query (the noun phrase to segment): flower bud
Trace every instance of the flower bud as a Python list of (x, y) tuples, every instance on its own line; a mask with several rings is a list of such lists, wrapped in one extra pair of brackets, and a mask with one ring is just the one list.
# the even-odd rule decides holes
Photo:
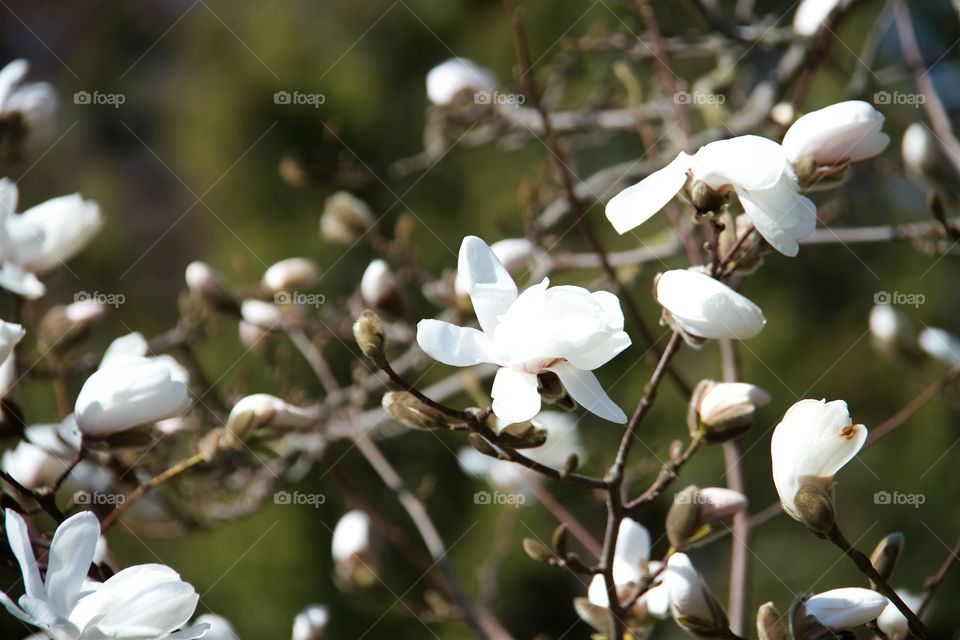
[(491, 71), (478, 65), (469, 59), (456, 57), (447, 60), (433, 67), (428, 73), (426, 79), (427, 96), (432, 104), (443, 107), (452, 105), (457, 99), (474, 99), (473, 93), (479, 91), (490, 92), (494, 91), (497, 85), (497, 78)]
[(317, 284), (320, 275), (318, 266), (312, 261), (305, 258), (295, 257), (282, 260), (270, 266), (266, 271), (261, 281), (272, 293), (312, 289)]
[(941, 158), (938, 149), (938, 143), (934, 135), (926, 125), (918, 121), (908, 126), (903, 135), (901, 147), (901, 154), (904, 165), (909, 172), (926, 177), (936, 176), (940, 171)]
[(353, 326), (354, 337), (363, 354), (379, 365), (383, 363), (385, 356), (386, 339), (385, 332), (381, 319), (374, 311), (367, 309), (362, 312)]
[(713, 530), (712, 525), (729, 518), (747, 508), (747, 499), (739, 492), (724, 488), (712, 487), (702, 489), (692, 484), (676, 495), (667, 516), (666, 523), (666, 531), (672, 546), (677, 550), (703, 543)]
[(28, 489), (36, 489), (52, 485), (65, 470), (66, 462), (55, 456), (43, 448), (27, 441), (20, 441), (15, 448), (4, 452), (0, 464), (3, 470), (19, 483)]
[(889, 304), (878, 304), (871, 309), (868, 323), (873, 344), (880, 350), (888, 355), (912, 359), (918, 355), (918, 334), (913, 324), (905, 313)]
[(689, 194), (690, 200), (694, 207), (700, 212), (719, 211), (725, 200), (723, 196), (701, 180), (696, 180), (689, 188)]
[(699, 637), (714, 637), (728, 633), (728, 620), (722, 608), (686, 555), (682, 553), (674, 553), (668, 561), (666, 569), (663, 574), (663, 582), (669, 595), (671, 613), (675, 621), (687, 632)]
[(756, 618), (758, 635), (758, 640), (790, 640), (789, 630), (783, 618), (777, 609), (773, 602), (767, 602), (758, 609)]
[(329, 621), (329, 611), (327, 607), (323, 605), (310, 605), (301, 611), (294, 619), (292, 636), (292, 640), (322, 640)]
[(185, 271), (185, 279), (189, 290), (192, 295), (216, 308), (233, 312), (237, 312), (237, 302), (222, 276), (206, 263), (198, 261), (189, 263)]
[(785, 127), (790, 125), (794, 120), (796, 114), (793, 105), (789, 102), (780, 102), (771, 107), (770, 118), (777, 124)]
[[(891, 601), (883, 610), (877, 619), (877, 626), (884, 634), (888, 640), (905, 640), (911, 637), (908, 620)], [(910, 610), (916, 613), (924, 602), (923, 596), (905, 591), (897, 590), (897, 594)]]
[(757, 386), (745, 383), (718, 383), (707, 380), (700, 383), (692, 396), (688, 416), (688, 425), (693, 436), (703, 433), (709, 443), (723, 441), (737, 435), (752, 425), (756, 408), (764, 406), (770, 402), (771, 398), (767, 392)]
[(366, 587), (376, 583), (377, 577), (374, 569), (377, 563), (373, 540), (373, 531), (370, 518), (364, 511), (352, 510), (343, 515), (334, 528), (332, 539), (331, 552), (337, 577), (344, 581), (346, 585)]
[[(902, 533), (896, 532), (884, 537), (876, 546), (870, 557), (871, 563), (877, 572), (885, 582), (888, 582), (898, 561), (903, 549), (904, 543), (904, 537)], [(871, 580), (871, 588), (876, 588), (876, 586)]]
[(815, 533), (828, 534), (835, 528), (835, 515), (832, 501), (826, 491), (815, 486), (807, 485), (800, 488), (795, 497), (794, 502), (798, 519)]
[(398, 301), (398, 296), (396, 280), (387, 263), (379, 258), (371, 262), (365, 270), (361, 279), (360, 290), (363, 301), (369, 306), (384, 308), (394, 306)]
[(90, 328), (106, 314), (105, 304), (92, 300), (84, 300), (67, 305), (58, 305), (50, 308), (41, 320), (38, 330), (39, 341), (48, 349), (56, 349), (62, 352), (86, 336)]
[(376, 219), (367, 204), (347, 191), (338, 191), (326, 199), (325, 207), (320, 219), (320, 231), (322, 236), (329, 241), (345, 245), (351, 245), (358, 241), (370, 231), (376, 223)]
[(248, 349), (254, 349), (269, 335), (269, 331), (262, 328), (245, 320), (240, 320), (238, 324), (238, 335), (241, 343)]
[(405, 391), (392, 391), (385, 394), (382, 401), (382, 408), (396, 421), (410, 428), (423, 429), (437, 429), (446, 427), (446, 422), (443, 414), (436, 409), (427, 405), (413, 394)]
[(259, 428), (268, 427), (275, 429), (302, 430), (312, 427), (316, 422), (316, 416), (304, 409), (292, 405), (274, 396), (267, 394), (254, 394), (243, 398), (234, 405), (226, 422), (227, 432), (240, 441), (244, 440), (252, 431)]
[(918, 343), (921, 350), (929, 356), (947, 366), (954, 367), (960, 366), (960, 338), (950, 332), (934, 327), (925, 327), (918, 336)]
[(886, 597), (875, 591), (862, 588), (840, 588), (812, 596), (802, 603), (805, 614), (812, 616), (828, 629), (835, 632), (853, 629), (877, 619), (889, 602)]
[(285, 320), (285, 313), (281, 308), (273, 304), (259, 300), (253, 299), (246, 299), (241, 305), (241, 317), (247, 322), (255, 326), (265, 330), (275, 330), (281, 328)]
[(202, 637), (206, 640), (240, 640), (236, 631), (227, 619), (221, 616), (213, 614), (204, 614), (195, 618), (194, 625), (209, 625), (209, 627)]

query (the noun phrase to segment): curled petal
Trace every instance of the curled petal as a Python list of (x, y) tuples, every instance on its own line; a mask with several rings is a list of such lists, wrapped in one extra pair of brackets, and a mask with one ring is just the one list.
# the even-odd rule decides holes
[(490, 338), (484, 333), (475, 329), (462, 327), (438, 320), (426, 319), (419, 322), (417, 328), (417, 342), (427, 354), (436, 360), (452, 366), (469, 366), (481, 363), (496, 362)]
[(659, 211), (680, 191), (687, 179), (687, 172), (690, 167), (692, 157), (682, 151), (672, 162), (665, 167), (651, 174), (640, 182), (621, 191), (607, 203), (605, 211), (607, 217), (618, 233), (622, 234), (640, 225)]
[(530, 373), (526, 373), (503, 367), (498, 370), (495, 377), (491, 393), (493, 400), (492, 408), (496, 416), (504, 423), (514, 423), (523, 422), (531, 419), (540, 411), (541, 399), (538, 391), (537, 375)]
[(579, 369), (566, 361), (548, 368), (558, 375), (564, 387), (573, 399), (590, 412), (604, 419), (620, 424), (627, 423), (627, 415), (608, 396), (593, 373)]

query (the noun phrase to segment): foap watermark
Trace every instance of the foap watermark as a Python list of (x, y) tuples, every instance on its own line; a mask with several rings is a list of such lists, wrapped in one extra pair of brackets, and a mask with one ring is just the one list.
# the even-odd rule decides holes
[(327, 501), (324, 493), (308, 493), (296, 491), (292, 492), (284, 491), (279, 491), (274, 494), (274, 504), (279, 505), (306, 506), (310, 506), (317, 509)]
[(73, 100), (76, 105), (104, 105), (118, 108), (125, 103), (126, 99), (125, 95), (121, 93), (104, 93), (97, 91), (91, 92), (83, 90), (74, 93)]
[(94, 302), (106, 306), (111, 306), (117, 308), (125, 303), (125, 295), (121, 293), (102, 293), (98, 291), (91, 292), (81, 291), (74, 294), (74, 302)]
[(898, 491), (891, 492), (885, 491), (879, 491), (874, 494), (874, 504), (881, 505), (911, 506), (917, 508), (924, 504), (926, 500), (925, 495), (920, 493), (902, 493)]
[(925, 303), (925, 295), (920, 293), (907, 293), (896, 291), (891, 292), (885, 291), (879, 291), (874, 294), (874, 304), (879, 305), (904, 305), (913, 306), (917, 308)]
[(281, 90), (274, 93), (273, 99), (275, 104), (280, 105), (305, 105), (317, 108), (325, 103), (326, 99), (324, 93), (306, 93), (298, 91), (289, 92)]
[(481, 505), (502, 505), (513, 506), (518, 508), (526, 503), (526, 496), (522, 493), (507, 493), (496, 491), (491, 492), (485, 491), (479, 491), (474, 494), (474, 504)]
[(126, 496), (122, 494), (116, 493), (78, 491), (73, 496), (73, 501), (75, 505), (90, 506), (96, 506), (100, 505), (113, 506), (118, 506), (124, 503)]
[(674, 103), (684, 105), (723, 105), (726, 101), (726, 96), (722, 94), (718, 94), (694, 91), (695, 92), (679, 91), (674, 94)]
[(510, 106), (517, 107), (526, 103), (526, 96), (522, 94), (506, 93), (495, 91), (481, 90), (474, 93), (474, 103), (480, 105), (487, 105)]
[(879, 91), (874, 94), (874, 103), (880, 105), (907, 105), (917, 107), (924, 104), (926, 100), (926, 96), (921, 93), (909, 93), (897, 91), (890, 92), (886, 91)]
[(317, 308), (325, 303), (325, 295), (316, 293), (307, 293), (295, 291), (279, 291), (274, 294), (274, 303), (280, 305), (287, 305), (312, 306)]

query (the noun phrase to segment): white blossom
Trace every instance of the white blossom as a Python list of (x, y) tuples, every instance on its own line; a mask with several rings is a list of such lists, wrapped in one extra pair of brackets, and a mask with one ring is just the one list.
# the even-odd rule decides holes
[(241, 307), (241, 316), (244, 321), (262, 329), (269, 330), (279, 329), (285, 321), (285, 313), (280, 307), (274, 304), (260, 300), (252, 299), (247, 299), (242, 302)]
[(22, 82), (30, 68), (28, 62), (22, 58), (9, 62), (0, 72), (0, 119), (7, 121), (18, 120), (17, 124), (24, 128), (27, 145), (34, 145), (48, 140), (55, 131), (55, 118), (58, 105), (58, 99), (53, 86), (45, 82)]
[(395, 297), (397, 285), (396, 280), (388, 264), (384, 260), (375, 259), (366, 268), (362, 276), (360, 286), (361, 297), (366, 304), (372, 307), (378, 307), (386, 305)]
[(833, 483), (833, 476), (862, 448), (867, 436), (867, 429), (862, 424), (852, 424), (846, 402), (841, 400), (831, 401), (807, 399), (798, 402), (791, 407), (774, 430), (771, 441), (772, 470), (775, 484), (784, 510), (797, 520), (802, 519), (794, 500), (802, 487), (811, 487), (829, 493)]
[[(631, 595), (633, 589), (643, 578), (657, 573), (662, 568), (660, 561), (650, 561), (651, 541), (649, 531), (641, 524), (630, 518), (624, 518), (619, 526), (613, 562), (613, 578), (619, 598), (625, 599)], [(669, 616), (669, 597), (664, 586), (658, 584), (649, 588), (642, 597), (648, 613), (656, 618), (663, 619)], [(603, 575), (597, 574), (592, 578), (588, 591), (588, 599), (594, 605), (605, 608), (610, 605)]]
[[(903, 614), (891, 601), (885, 607), (877, 619), (877, 624), (880, 630), (884, 633), (888, 640), (905, 640), (911, 636), (907, 619)], [(897, 594), (910, 610), (916, 613), (920, 608), (924, 600), (922, 595), (897, 589)]]
[(86, 380), (76, 400), (75, 413), (77, 424), (85, 436), (104, 437), (141, 425), (166, 419), (182, 414), (191, 404), (187, 371), (169, 355), (147, 357), (147, 343), (140, 334), (136, 333), (115, 340), (105, 352), (99, 369)]
[(811, 615), (831, 631), (842, 631), (856, 628), (878, 618), (889, 602), (887, 598), (878, 592), (869, 589), (849, 587), (836, 589), (812, 596), (804, 602), (804, 608), (807, 614)]
[(170, 568), (159, 564), (138, 565), (120, 571), (101, 584), (87, 578), (100, 538), (100, 525), (95, 515), (88, 511), (76, 514), (59, 525), (49, 548), (45, 580), (41, 576), (25, 522), (19, 514), (7, 509), (5, 526), (7, 539), (21, 569), (25, 593), (16, 604), (6, 593), (0, 593), (0, 601), (10, 613), (25, 623), (39, 628), (57, 640), (134, 640), (176, 638), (180, 640), (190, 640), (202, 637), (207, 625), (183, 628), (194, 613), (199, 597), (195, 590)]
[(700, 626), (714, 627), (718, 617), (718, 606), (713, 595), (706, 585), (703, 579), (686, 554), (677, 552), (671, 555), (663, 573), (662, 582), (667, 591), (671, 612), (675, 618), (681, 618), (696, 622)]
[(242, 414), (252, 413), (254, 428), (269, 426), (279, 429), (305, 429), (316, 424), (316, 416), (309, 411), (293, 405), (271, 395), (262, 393), (247, 396), (238, 401), (231, 410), (227, 422), (228, 429)]
[(816, 208), (812, 201), (799, 193), (797, 179), (783, 147), (776, 142), (757, 136), (747, 135), (706, 144), (693, 156), (682, 152), (669, 164), (638, 183), (620, 192), (606, 204), (606, 216), (618, 232), (622, 234), (640, 225), (659, 211), (685, 186), (701, 182), (721, 196), (734, 193), (755, 228), (772, 247), (787, 256), (796, 256), (799, 250), (797, 241), (812, 235), (816, 225)]
[(330, 616), (328, 607), (316, 604), (308, 606), (295, 616), (293, 623), (292, 640), (320, 640), (322, 639), (329, 621)]
[(795, 164), (810, 157), (817, 166), (832, 166), (859, 161), (875, 156), (882, 152), (889, 143), (889, 136), (881, 131), (885, 118), (874, 106), (862, 100), (852, 100), (834, 104), (806, 114), (798, 119), (785, 134), (782, 144), (788, 159)]
[(756, 336), (764, 327), (766, 320), (760, 308), (744, 296), (718, 280), (694, 269), (679, 269), (665, 272), (658, 276), (655, 287), (655, 294), (658, 302), (669, 314), (669, 319), (680, 330), (691, 336), (710, 339), (731, 338), (742, 340)]
[(445, 106), (450, 104), (460, 92), (493, 91), (497, 85), (497, 78), (491, 71), (480, 66), (468, 59), (455, 56), (432, 68), (428, 73), (426, 79), (427, 95), (431, 103), (438, 106)]
[(793, 26), (794, 32), (801, 36), (808, 37), (815, 35), (832, 11), (840, 4), (841, 0), (802, 0), (799, 5), (794, 16)]
[(417, 340), (422, 349), (433, 358), (452, 366), (468, 366), (485, 362), (499, 365), (492, 391), (494, 413), (505, 424), (527, 421), (540, 411), (537, 374), (550, 371), (556, 374), (571, 397), (588, 410), (610, 421), (624, 423), (627, 416), (609, 398), (592, 372), (629, 346), (631, 340), (623, 330), (624, 319), (618, 298), (609, 292), (593, 292), (574, 286), (549, 287), (548, 278), (519, 294), (512, 278), (487, 245), (477, 237), (469, 236), (462, 242), (458, 268), (465, 281), (481, 330), (456, 326), (439, 320), (421, 320), (418, 325)]
[(294, 257), (282, 260), (270, 266), (266, 271), (262, 279), (263, 284), (272, 292), (288, 292), (298, 290), (306, 290), (314, 287), (320, 278), (319, 267), (312, 261), (306, 258)]
[(946, 365), (952, 367), (960, 366), (960, 337), (942, 329), (931, 327), (926, 327), (919, 333), (918, 340), (920, 348), (928, 355)]
[(702, 395), (699, 401), (698, 412), (701, 422), (708, 425), (719, 423), (730, 416), (743, 413), (769, 404), (771, 397), (766, 391), (755, 385), (739, 382), (720, 382), (713, 385)]
[[(536, 254), (536, 245), (524, 238), (509, 238), (492, 243), (489, 248), (510, 274), (515, 274), (525, 266)], [(463, 278), (458, 272), (455, 281), (456, 294), (464, 296), (468, 295)]]

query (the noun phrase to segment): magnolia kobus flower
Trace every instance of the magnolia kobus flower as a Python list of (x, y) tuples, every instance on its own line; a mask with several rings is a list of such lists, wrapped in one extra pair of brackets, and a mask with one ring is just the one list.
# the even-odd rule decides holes
[(371, 520), (368, 514), (360, 510), (352, 510), (344, 514), (334, 527), (331, 546), (331, 553), (337, 577), (349, 584), (364, 586), (371, 586), (377, 579), (376, 571), (377, 559), (374, 544), (374, 534)]
[(148, 344), (140, 333), (132, 333), (114, 341), (105, 352), (98, 370), (86, 380), (76, 400), (75, 415), (80, 431), (87, 437), (106, 437), (135, 427), (180, 415), (186, 411), (192, 402), (187, 371), (169, 355), (147, 356)]
[(18, 146), (12, 150), (15, 156), (25, 147), (33, 147), (50, 139), (55, 130), (55, 119), (58, 103), (57, 95), (51, 84), (44, 82), (22, 82), (30, 68), (28, 62), (22, 58), (10, 62), (0, 70), (0, 128), (3, 140), (9, 140)]
[(889, 144), (889, 136), (881, 131), (885, 117), (869, 103), (859, 100), (852, 100), (831, 105), (822, 109), (805, 114), (794, 123), (785, 134), (782, 145), (788, 159), (793, 165), (801, 186), (806, 189), (832, 186), (845, 175), (848, 164), (870, 158), (881, 153)]
[(671, 555), (662, 576), (662, 583), (666, 590), (671, 613), (676, 623), (695, 636), (718, 637), (728, 633), (728, 620), (724, 611), (686, 554), (678, 552)]
[(388, 264), (383, 259), (375, 259), (368, 266), (363, 273), (360, 284), (360, 291), (363, 301), (369, 306), (379, 308), (390, 306), (398, 301), (398, 295), (396, 279)]
[[(905, 640), (911, 636), (907, 619), (903, 614), (891, 601), (884, 608), (877, 619), (877, 626), (889, 640)], [(924, 597), (918, 594), (897, 589), (897, 594), (910, 610), (916, 613), (924, 602)]]
[(428, 355), (451, 366), (469, 366), (481, 363), (499, 364), (492, 390), (493, 410), (502, 424), (528, 421), (540, 411), (541, 397), (538, 391), (538, 374), (552, 372), (558, 377), (569, 395), (586, 409), (607, 420), (625, 424), (627, 416), (607, 395), (592, 371), (606, 363), (630, 345), (630, 339), (623, 330), (624, 320), (618, 297), (607, 291), (593, 292), (574, 286), (549, 287), (548, 278), (518, 294), (516, 284), (486, 243), (474, 236), (467, 236), (461, 245), (458, 268), (474, 307), (481, 329), (459, 327), (443, 321), (428, 319), (418, 323), (417, 342)]
[(757, 335), (764, 327), (766, 320), (760, 308), (744, 296), (718, 280), (696, 269), (678, 269), (659, 274), (655, 282), (655, 294), (657, 301), (665, 310), (665, 320), (687, 338), (695, 339), (714, 339), (729, 338), (743, 340)]
[(8, 543), (21, 569), (25, 593), (16, 603), (7, 593), (0, 593), (0, 601), (9, 612), (20, 620), (43, 631), (56, 640), (123, 640), (166, 639), (191, 640), (202, 637), (207, 628), (205, 624), (186, 627), (195, 610), (199, 597), (191, 585), (181, 580), (177, 573), (165, 565), (153, 564), (133, 566), (116, 573), (103, 583), (90, 580), (88, 575), (100, 538), (100, 524), (92, 512), (84, 511), (69, 518), (59, 525), (50, 544), (44, 581), (41, 576), (25, 520), (14, 511), (7, 508), (5, 526)]
[(453, 103), (461, 94), (471, 96), (478, 91), (493, 92), (497, 86), (497, 78), (491, 71), (466, 58), (456, 57), (447, 60), (432, 68), (428, 73), (426, 77), (427, 96), (431, 103), (437, 106), (447, 106)]
[(862, 449), (867, 437), (867, 429), (861, 424), (852, 423), (846, 402), (841, 400), (831, 401), (807, 399), (796, 403), (789, 409), (774, 430), (771, 441), (771, 453), (773, 477), (783, 508), (790, 516), (817, 531), (827, 534), (834, 525), (831, 497), (834, 475)]
[(870, 589), (849, 587), (835, 589), (814, 595), (803, 602), (803, 610), (806, 614), (814, 617), (818, 622), (831, 631), (836, 632), (851, 630), (877, 619), (888, 605), (889, 601), (884, 595)]
[(36, 275), (46, 273), (67, 262), (83, 249), (99, 231), (103, 224), (99, 206), (96, 202), (84, 199), (78, 194), (57, 197), (30, 208), (20, 214), (16, 213), (18, 198), (18, 187), (9, 179), (1, 179), (0, 184), (0, 286), (27, 298), (34, 299), (44, 295), (46, 288)]
[(734, 194), (754, 227), (773, 248), (787, 256), (796, 256), (799, 250), (798, 240), (808, 237), (814, 232), (816, 224), (816, 208), (813, 202), (800, 193), (796, 176), (783, 146), (773, 141), (752, 134), (706, 144), (692, 156), (682, 152), (668, 165), (614, 196), (606, 205), (606, 216), (621, 235), (640, 225), (659, 211), (684, 188), (697, 210), (718, 210), (728, 195)]
[(292, 640), (322, 640), (330, 617), (328, 606), (316, 604), (308, 606), (295, 616), (293, 623)]
[(316, 263), (306, 258), (294, 257), (282, 260), (270, 266), (265, 272), (262, 279), (263, 285), (273, 293), (279, 293), (309, 290), (316, 285), (320, 277), (320, 271)]
[(801, 36), (808, 37), (815, 35), (835, 8), (840, 5), (841, 0), (802, 0), (797, 8), (794, 16), (793, 27), (794, 32)]

